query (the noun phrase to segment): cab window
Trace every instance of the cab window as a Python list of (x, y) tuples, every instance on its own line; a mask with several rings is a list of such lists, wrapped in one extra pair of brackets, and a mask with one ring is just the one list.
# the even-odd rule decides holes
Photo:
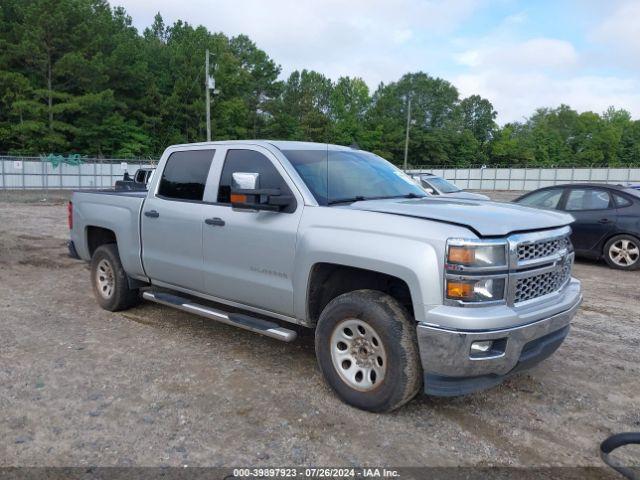
[(193, 151), (174, 152), (168, 158), (160, 180), (157, 196), (168, 199), (195, 201), (202, 201), (207, 178), (214, 154), (215, 150), (191, 150)]
[[(230, 197), (233, 172), (259, 173), (259, 189), (279, 189), (283, 195), (292, 195), (291, 191), (282, 177), (270, 160), (263, 154), (254, 150), (234, 149), (227, 152), (219, 184), (217, 202), (224, 204), (230, 204)], [(294, 202), (282, 211), (289, 212), (294, 211), (296, 206)]]

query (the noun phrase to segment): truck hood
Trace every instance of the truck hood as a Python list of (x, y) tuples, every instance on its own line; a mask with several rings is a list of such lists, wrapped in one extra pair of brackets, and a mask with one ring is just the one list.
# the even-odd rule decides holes
[(573, 222), (574, 218), (568, 214), (555, 211), (536, 209), (515, 204), (486, 201), (480, 201), (452, 198), (434, 198), (426, 197), (421, 199), (396, 199), (372, 200), (355, 202), (345, 207), (353, 209), (419, 218), (465, 226), (481, 236), (504, 236), (510, 233), (555, 228), (567, 225)]

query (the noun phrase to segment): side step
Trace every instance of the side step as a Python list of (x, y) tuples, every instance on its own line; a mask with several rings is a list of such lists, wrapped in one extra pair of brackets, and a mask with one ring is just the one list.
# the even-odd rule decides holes
[(184, 311), (226, 324), (235, 326), (276, 339), (287, 342), (294, 341), (297, 335), (295, 331), (284, 328), (274, 322), (238, 313), (229, 313), (200, 304), (194, 303), (190, 299), (167, 293), (161, 292), (145, 291), (142, 295), (144, 299)]

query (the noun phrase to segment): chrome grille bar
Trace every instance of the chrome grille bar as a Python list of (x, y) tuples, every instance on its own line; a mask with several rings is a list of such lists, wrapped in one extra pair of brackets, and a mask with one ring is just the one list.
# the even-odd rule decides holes
[(517, 270), (552, 263), (565, 257), (571, 250), (571, 245), (569, 239), (571, 228), (567, 226), (552, 230), (513, 235), (508, 238), (509, 248), (510, 270), (514, 271)]
[(553, 230), (513, 235), (509, 237), (509, 253), (510, 269), (507, 302), (511, 305), (520, 306), (561, 291), (570, 282), (572, 266), (574, 258), (573, 250), (569, 237), (571, 230), (568, 226)]

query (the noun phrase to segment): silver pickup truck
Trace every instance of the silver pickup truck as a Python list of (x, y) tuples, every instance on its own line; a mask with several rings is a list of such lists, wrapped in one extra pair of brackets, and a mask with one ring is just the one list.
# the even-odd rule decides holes
[(171, 146), (163, 153), (147, 192), (74, 192), (70, 206), (71, 250), (91, 264), (91, 281), (99, 306), (112, 311), (126, 309), (145, 299), (286, 341), (294, 340), (300, 325), (314, 330), (318, 364), (328, 384), (346, 403), (378, 413), (399, 407), (421, 390), (430, 395), (455, 396), (488, 388), (550, 356), (562, 343), (582, 298), (580, 283), (571, 276), (574, 254), (569, 238), (572, 216), (509, 204), (429, 197), (403, 172), (373, 153), (335, 145), (273, 141), (225, 141)]

